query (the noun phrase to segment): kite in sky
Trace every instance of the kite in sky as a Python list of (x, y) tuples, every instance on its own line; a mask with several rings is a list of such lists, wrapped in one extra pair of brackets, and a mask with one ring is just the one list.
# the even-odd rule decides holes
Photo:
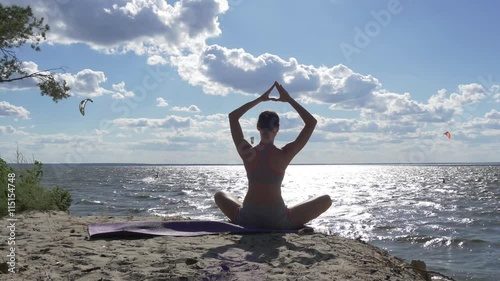
[(85, 107), (88, 101), (92, 102), (93, 104), (93, 100), (89, 98), (88, 98), (86, 99), (85, 99), (80, 102), (79, 109), (82, 115), (84, 116), (85, 114)]
[(450, 134), (447, 130), (444, 134), (448, 139), (451, 139), (451, 132)]

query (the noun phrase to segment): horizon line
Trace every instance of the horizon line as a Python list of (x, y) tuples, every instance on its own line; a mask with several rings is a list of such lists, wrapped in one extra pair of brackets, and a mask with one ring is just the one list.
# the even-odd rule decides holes
[[(52, 163), (42, 163), (42, 165), (125, 165), (130, 166), (134, 165), (143, 166), (244, 166), (243, 162), (239, 164), (235, 163), (185, 163), (187, 164), (179, 163), (146, 163), (124, 162), (97, 162), (75, 163), (70, 163), (54, 162)], [(412, 163), (390, 162), (378, 162), (356, 163), (297, 163), (289, 164), (289, 166), (320, 165), (388, 165), (462, 165), (500, 165), (500, 162), (477, 162), (434, 162)], [(13, 165), (32, 165), (35, 163), (7, 163)]]

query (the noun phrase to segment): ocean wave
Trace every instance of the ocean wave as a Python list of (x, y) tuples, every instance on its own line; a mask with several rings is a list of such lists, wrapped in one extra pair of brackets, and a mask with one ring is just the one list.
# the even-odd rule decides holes
[(396, 237), (393, 241), (402, 242), (409, 242), (415, 244), (422, 244), (426, 248), (432, 248), (445, 246), (448, 247), (455, 246), (459, 247), (463, 247), (467, 245), (472, 246), (474, 245), (487, 244), (492, 242), (480, 239), (470, 239), (455, 237), (448, 237), (444, 236), (438, 237), (433, 236), (417, 235), (404, 235)]
[(149, 194), (143, 193), (134, 193), (128, 196), (130, 197), (140, 199), (159, 199), (159, 198)]
[(149, 183), (147, 184), (153, 183), (157, 181), (157, 178), (152, 177), (150, 176), (151, 177), (146, 177), (141, 179), (140, 181), (144, 183)]
[(143, 213), (148, 209), (144, 208), (129, 208), (127, 211), (128, 213), (133, 214), (139, 214)]
[(93, 200), (81, 199), (81, 200), (75, 203), (75, 204), (90, 205), (105, 205), (106, 203), (102, 201), (98, 200)]

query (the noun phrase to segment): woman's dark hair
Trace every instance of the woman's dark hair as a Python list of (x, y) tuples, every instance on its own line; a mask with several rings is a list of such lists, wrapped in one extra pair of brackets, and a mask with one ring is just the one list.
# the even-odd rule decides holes
[(272, 130), (277, 127), (279, 127), (279, 117), (277, 113), (273, 111), (263, 111), (259, 116), (257, 124), (258, 127), (262, 129), (267, 129)]

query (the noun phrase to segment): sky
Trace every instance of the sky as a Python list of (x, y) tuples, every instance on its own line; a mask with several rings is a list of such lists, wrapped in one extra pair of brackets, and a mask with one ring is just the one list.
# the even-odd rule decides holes
[[(308, 143), (291, 164), (330, 164), (393, 163), (404, 164), (500, 161), (500, 68), (498, 64), (500, 41), (498, 34), (500, 2), (491, 0), (478, 2), (461, 0), (423, 1), (399, 0), (362, 1), (334, 0), (301, 1), (227, 0), (187, 0), (175, 1), (153, 0), (56, 0), (50, 1), (0, 0), (1, 5), (31, 5), (35, 15), (44, 18), (51, 28), (38, 53), (25, 46), (14, 50), (28, 72), (56, 69), (55, 76), (69, 83), (71, 96), (56, 103), (49, 97), (41, 95), (34, 79), (0, 84), (0, 157), (14, 163), (17, 150), (28, 160), (35, 159), (44, 163), (138, 163), (161, 164), (242, 164), (230, 135), (227, 115), (236, 108), (256, 98), (277, 81), (319, 121)], [(280, 115), (280, 129), (275, 142), (279, 148), (296, 138), (305, 123), (288, 103), (267, 101), (251, 109), (240, 120), (246, 140), (259, 137), (255, 121), (262, 110), (274, 110)], [(87, 104), (84, 117), (78, 110), (79, 102), (87, 98), (94, 100)], [(450, 140), (444, 134), (447, 130), (453, 135)]]

